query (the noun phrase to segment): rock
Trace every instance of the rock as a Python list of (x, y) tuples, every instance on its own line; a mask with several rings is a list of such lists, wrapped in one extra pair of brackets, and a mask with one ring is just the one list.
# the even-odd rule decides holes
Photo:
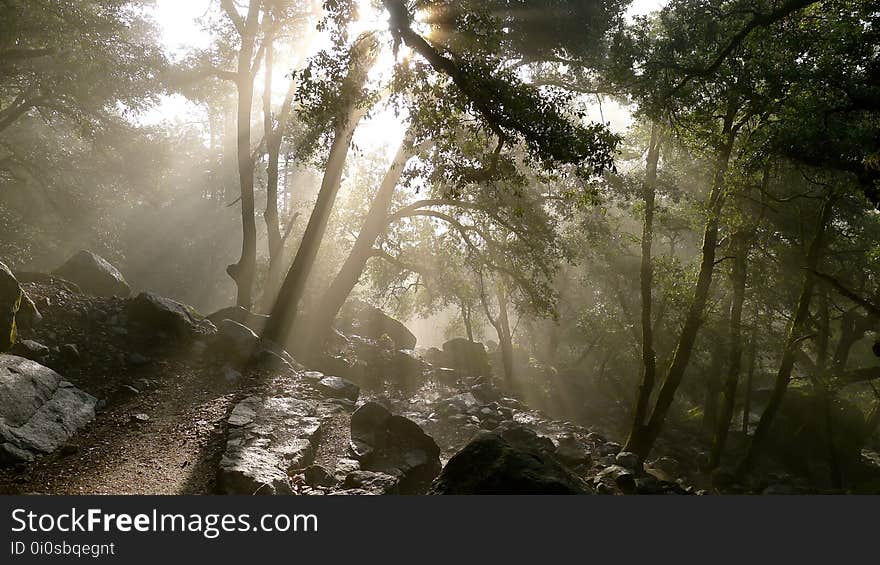
[(131, 353), (126, 356), (126, 362), (131, 365), (136, 366), (141, 366), (149, 364), (152, 360), (150, 358), (143, 355), (135, 352), (136, 353)]
[(441, 470), (440, 450), (434, 439), (429, 436), (414, 422), (401, 416), (392, 415), (386, 408), (374, 402), (367, 402), (351, 415), (351, 450), (363, 470), (380, 472), (397, 477), (400, 483), (399, 488), (401, 494), (419, 494), (424, 492)]
[(75, 254), (65, 263), (52, 273), (76, 284), (83, 292), (99, 296), (109, 296), (128, 297), (132, 291), (120, 272), (112, 265), (101, 257), (89, 251), (83, 250)]
[(482, 432), (451, 458), (431, 488), (431, 494), (463, 495), (468, 494), (590, 494), (590, 488), (578, 477), (544, 452), (523, 448), (508, 441), (497, 432)]
[(445, 365), (454, 369), (466, 376), (487, 376), (491, 375), (491, 370), (487, 353), (485, 347), (482, 343), (471, 342), (463, 338), (457, 338), (443, 343), (443, 349), (446, 359)]
[(677, 476), (679, 472), (679, 465), (678, 461), (670, 457), (665, 456), (657, 459), (650, 463), (650, 466), (670, 476)]
[(439, 349), (435, 347), (431, 347), (424, 353), (424, 357), (425, 361), (432, 365), (443, 368), (446, 368), (445, 365), (447, 361), (447, 358), (443, 352)]
[(531, 429), (523, 425), (513, 423), (504, 425), (498, 429), (498, 433), (505, 441), (519, 449), (549, 456), (554, 453), (556, 447), (551, 439), (544, 436), (539, 435)]
[(24, 295), (23, 291), (18, 281), (6, 265), (0, 262), (0, 353), (9, 351), (16, 342), (18, 332), (16, 317), (20, 309)]
[(458, 382), (458, 374), (454, 369), (442, 367), (434, 367), (429, 370), (428, 377), (441, 384), (453, 386)]
[(618, 465), (612, 465), (602, 470), (596, 477), (600, 480), (612, 480), (617, 487), (625, 494), (632, 494), (636, 492), (636, 478), (632, 470)]
[(438, 413), (446, 415), (460, 413), (464, 413), (473, 408), (479, 407), (479, 402), (470, 392), (460, 394), (438, 401), (435, 405), (435, 409)]
[(554, 454), (556, 458), (565, 464), (576, 466), (581, 465), (588, 466), (592, 463), (590, 453), (575, 437), (568, 435), (560, 438)]
[(601, 456), (615, 456), (622, 448), (620, 444), (615, 442), (607, 442), (596, 447), (596, 452)]
[(405, 325), (387, 315), (379, 309), (360, 301), (349, 301), (344, 307), (340, 315), (338, 324), (341, 329), (350, 333), (371, 339), (378, 340), (386, 335), (394, 344), (394, 348), (411, 350), (415, 348), (417, 343), (417, 338)]
[(358, 489), (364, 491), (369, 494), (384, 495), (399, 494), (399, 485), (400, 481), (397, 477), (380, 472), (366, 471), (359, 470), (348, 474), (343, 482), (342, 486), (346, 489)]
[(315, 403), (287, 396), (260, 397), (252, 395), (236, 404), (227, 420), (229, 426), (225, 450), (220, 462), (218, 473), (218, 488), (221, 493), (245, 495), (262, 494), (292, 494), (289, 475), (293, 470), (305, 468), (312, 459), (321, 427)]
[(80, 352), (75, 344), (65, 344), (59, 347), (59, 351), (60, 355), (68, 362), (72, 362), (77, 361), (80, 357)]
[(11, 354), (38, 362), (42, 362), (45, 358), (49, 356), (50, 352), (49, 348), (44, 345), (32, 340), (20, 340), (14, 345), (10, 351)]
[(314, 487), (331, 487), (336, 485), (337, 481), (333, 475), (323, 467), (319, 465), (313, 465), (308, 467), (304, 471), (304, 478), (307, 485)]
[(147, 414), (143, 413), (136, 413), (131, 415), (131, 417), (134, 421), (142, 423), (149, 422), (150, 418)]
[(233, 306), (222, 309), (207, 316), (207, 319), (219, 328), (223, 320), (231, 320), (247, 327), (257, 333), (261, 333), (269, 317), (264, 315), (257, 314), (239, 306)]
[(620, 466), (637, 472), (641, 467), (641, 460), (635, 453), (627, 452), (619, 452), (615, 457), (615, 463)]
[(97, 399), (65, 381), (54, 371), (36, 362), (12, 355), (0, 355), (0, 442), (3, 446), (4, 458), (25, 461), (32, 460), (34, 455), (53, 452), (65, 443), (74, 433), (94, 419)]
[(221, 357), (240, 363), (249, 360), (257, 350), (260, 338), (249, 328), (239, 323), (229, 319), (225, 319), (220, 322), (214, 344), (212, 349)]
[(125, 309), (129, 319), (143, 330), (151, 333), (164, 332), (180, 337), (191, 337), (214, 334), (217, 330), (210, 321), (206, 320), (191, 307), (175, 301), (150, 292), (144, 292), (130, 300)]
[(319, 390), (329, 397), (339, 399), (346, 399), (356, 403), (360, 393), (360, 387), (352, 382), (340, 377), (329, 376), (321, 379), (318, 383)]
[(227, 383), (233, 383), (237, 382), (242, 378), (242, 374), (229, 365), (225, 365), (222, 370), (223, 377)]

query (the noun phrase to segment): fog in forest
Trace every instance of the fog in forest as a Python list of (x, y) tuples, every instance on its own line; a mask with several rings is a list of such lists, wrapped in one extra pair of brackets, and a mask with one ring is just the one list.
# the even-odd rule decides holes
[[(0, 332), (0, 432), (0, 492), (228, 493), (477, 494), (492, 492), (751, 494), (879, 492), (880, 488), (880, 245), (880, 11), (868, 0), (488, 0), (10, 0), (0, 16)], [(19, 414), (26, 380), (55, 382), (40, 402), (55, 403), (61, 377), (74, 384), (79, 400), (62, 408), (64, 433), (35, 431), (37, 409)], [(479, 450), (480, 441), (537, 457), (544, 480), (533, 484)], [(415, 422), (407, 437), (361, 428), (378, 412)], [(157, 458), (174, 470), (142, 472), (147, 458)], [(172, 449), (155, 440), (163, 435), (183, 442)], [(281, 448), (281, 438), (296, 438), (302, 448)], [(65, 481), (54, 479), (62, 468), (76, 468)]]

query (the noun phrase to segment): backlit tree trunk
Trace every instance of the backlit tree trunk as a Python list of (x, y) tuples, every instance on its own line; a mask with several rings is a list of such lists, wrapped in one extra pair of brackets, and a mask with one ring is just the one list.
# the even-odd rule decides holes
[(808, 249), (801, 291), (794, 316), (789, 325), (788, 335), (771, 396), (760, 419), (748, 451), (738, 468), (738, 475), (744, 475), (750, 470), (768, 437), (772, 423), (781, 405), (789, 383), (804, 327), (807, 321), (816, 278), (814, 272), (818, 266), (819, 254), (823, 246), (825, 233), (833, 212), (833, 197), (828, 197), (823, 203), (818, 216), (815, 235)]

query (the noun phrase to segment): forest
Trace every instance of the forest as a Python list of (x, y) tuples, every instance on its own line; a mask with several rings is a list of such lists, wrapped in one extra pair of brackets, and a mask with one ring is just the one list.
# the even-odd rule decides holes
[(880, 6), (865, 0), (0, 0), (0, 494), (678, 494), (880, 494)]

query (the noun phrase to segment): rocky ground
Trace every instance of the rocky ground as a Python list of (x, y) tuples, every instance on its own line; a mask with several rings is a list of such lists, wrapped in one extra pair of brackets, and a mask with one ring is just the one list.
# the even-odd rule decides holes
[[(42, 276), (22, 276), (21, 286), (41, 313), (42, 321), (22, 326), (12, 354), (0, 356), (8, 366), (33, 360), (46, 384), (34, 409), (23, 409), (19, 423), (6, 414), (4, 465), (0, 470), (0, 493), (105, 494), (459, 494), (517, 492), (591, 494), (706, 494), (716, 492), (810, 492), (809, 486), (788, 475), (771, 476), (750, 488), (700, 475), (696, 450), (674, 447), (694, 442), (664, 441), (656, 458), (645, 462), (622, 448), (604, 425), (580, 426), (535, 410), (508, 393), (488, 375), (482, 358), (451, 368), (438, 349), (422, 358), (402, 349), (384, 332), (381, 339), (338, 334), (337, 355), (321, 365), (324, 372), (308, 371), (279, 348), (263, 343), (246, 327), (229, 318), (259, 324), (258, 318), (243, 319), (232, 309), (207, 321), (185, 306), (154, 295), (95, 296), (62, 279)], [(56, 397), (67, 397), (75, 390), (78, 419), (59, 419), (47, 428), (45, 414), (63, 414)], [(22, 382), (18, 369), (0, 369), (0, 387)], [(395, 328), (395, 338), (408, 342), (405, 328)], [(367, 323), (343, 329), (368, 331)]]

